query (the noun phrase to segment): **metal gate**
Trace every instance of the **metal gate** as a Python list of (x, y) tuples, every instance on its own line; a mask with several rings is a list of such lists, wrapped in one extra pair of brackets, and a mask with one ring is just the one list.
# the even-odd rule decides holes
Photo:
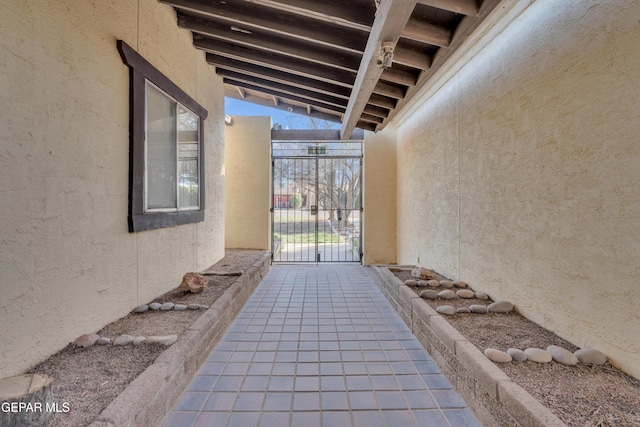
[(300, 262), (361, 262), (363, 252), (361, 231), (362, 209), (362, 147), (360, 141), (304, 142), (274, 141), (272, 145), (272, 254), (273, 262), (291, 263)]

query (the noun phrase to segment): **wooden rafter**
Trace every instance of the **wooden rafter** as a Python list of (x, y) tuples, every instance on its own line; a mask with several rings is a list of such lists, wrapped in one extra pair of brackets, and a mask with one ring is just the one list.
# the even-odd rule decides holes
[(290, 38), (277, 34), (256, 30), (249, 33), (231, 29), (232, 27), (221, 22), (213, 20), (207, 20), (182, 14), (178, 14), (178, 25), (182, 28), (188, 29), (199, 35), (210, 37), (213, 42), (227, 42), (250, 48), (258, 49), (278, 55), (283, 55), (288, 58), (296, 58), (348, 71), (357, 71), (360, 61), (360, 55), (355, 53), (303, 41), (292, 43)]
[(341, 131), (342, 138), (350, 136), (357, 125), (360, 117), (383, 71), (376, 64), (382, 42), (390, 42), (395, 46), (405, 26), (409, 20), (417, 0), (381, 0), (376, 15), (367, 43), (361, 64), (354, 84), (353, 91), (354, 96), (350, 98)]

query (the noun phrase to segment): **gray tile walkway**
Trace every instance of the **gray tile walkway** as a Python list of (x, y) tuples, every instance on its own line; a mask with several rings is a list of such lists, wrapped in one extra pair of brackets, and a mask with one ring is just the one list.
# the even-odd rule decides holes
[(276, 426), (330, 427), (353, 426), (403, 426), (456, 427), (480, 425), (434, 362), (377, 288), (366, 267), (343, 265), (319, 266), (273, 266), (194, 378), (187, 390), (164, 421), (164, 427), (219, 426), (259, 427)]

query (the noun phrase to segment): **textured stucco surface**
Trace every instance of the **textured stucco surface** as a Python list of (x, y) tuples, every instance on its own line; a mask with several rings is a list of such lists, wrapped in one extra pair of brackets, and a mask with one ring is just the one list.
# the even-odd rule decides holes
[(640, 3), (631, 0), (611, 2), (590, 0), (562, 2), (540, 1), (534, 3), (484, 50), (474, 57), (434, 95), (421, 100), (421, 108), (398, 124), (398, 263), (422, 264), (487, 292), (495, 299), (509, 299), (528, 317), (579, 346), (593, 346), (605, 352), (612, 361), (636, 377), (640, 377), (640, 294), (637, 289), (640, 276), (640, 144), (640, 49)]
[(233, 116), (231, 125), (225, 127), (225, 151), (226, 155), (225, 170), (226, 181), (225, 206), (225, 247), (230, 248), (270, 249), (270, 238), (271, 218), (269, 211), (271, 204), (271, 117), (247, 117)]
[(389, 125), (384, 131), (376, 133), (366, 132), (363, 145), (364, 149), (364, 179), (363, 192), (365, 196), (363, 203), (363, 244), (364, 250), (363, 265), (395, 263), (397, 258), (396, 247), (397, 236), (396, 231), (396, 136), (395, 128)]
[[(1, 0), (0, 5), (0, 218), (0, 325), (0, 377), (16, 374), (50, 355), (81, 334), (93, 332), (130, 311), (134, 307), (178, 285), (182, 274), (211, 265), (224, 255), (223, 160), (223, 86), (201, 54), (193, 49), (189, 32), (177, 29), (173, 9), (154, 0), (89, 2), (65, 1)], [(129, 72), (116, 50), (116, 39), (124, 40), (210, 111), (206, 124), (207, 192), (205, 222), (129, 235), (127, 228), (129, 140)]]

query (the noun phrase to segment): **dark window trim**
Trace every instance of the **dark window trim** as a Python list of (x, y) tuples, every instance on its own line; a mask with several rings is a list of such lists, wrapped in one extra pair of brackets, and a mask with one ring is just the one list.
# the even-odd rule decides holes
[[(129, 176), (129, 211), (128, 216), (129, 232), (135, 232), (163, 228), (204, 221), (205, 201), (205, 181), (204, 122), (208, 115), (208, 111), (182, 90), (122, 40), (117, 40), (117, 47), (123, 61), (130, 69), (130, 141)], [(144, 177), (145, 171), (144, 152), (145, 130), (145, 80), (149, 81), (200, 117), (199, 124), (200, 144), (199, 148), (200, 162), (200, 180), (199, 184), (200, 196), (200, 210), (156, 213), (144, 213)]]

